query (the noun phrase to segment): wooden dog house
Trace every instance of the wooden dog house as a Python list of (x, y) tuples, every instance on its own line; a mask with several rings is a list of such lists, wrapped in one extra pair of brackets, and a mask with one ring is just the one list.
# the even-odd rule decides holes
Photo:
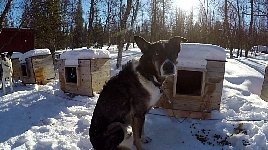
[[(177, 72), (175, 75), (169, 76), (162, 86), (167, 96), (162, 96), (160, 99), (159, 106), (167, 110), (167, 111), (170, 116), (185, 117), (204, 119), (209, 118), (212, 110), (219, 110), (220, 108), (221, 99), (223, 84), (225, 70), (226, 54), (225, 49), (217, 46), (206, 44), (189, 43), (185, 43), (181, 45), (181, 51), (178, 57)], [(170, 104), (167, 100), (168, 96), (171, 102)]]
[(263, 100), (268, 101), (268, 66), (266, 66), (265, 70), (264, 79), (262, 87), (261, 94), (260, 96)]
[(99, 92), (102, 90), (103, 86), (110, 78), (110, 54), (107, 50), (80, 48), (82, 49), (77, 49), (66, 51), (60, 55), (59, 66), (59, 78), (61, 90), (67, 93), (78, 95), (93, 96), (93, 92)]
[(52, 56), (49, 49), (34, 49), (36, 50), (32, 50), (25, 53), (20, 57), (20, 61), (21, 77), (22, 83), (27, 84), (41, 84), (41, 85), (45, 84), (49, 82), (53, 79), (55, 79), (55, 74), (53, 60)]

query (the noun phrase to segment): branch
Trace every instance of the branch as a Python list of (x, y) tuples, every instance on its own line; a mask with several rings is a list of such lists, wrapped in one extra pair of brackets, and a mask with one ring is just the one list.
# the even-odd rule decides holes
[[(255, 16), (264, 16), (268, 17), (268, 13), (266, 14), (252, 15)], [(252, 14), (244, 13), (243, 11), (243, 14), (247, 15), (251, 15)]]

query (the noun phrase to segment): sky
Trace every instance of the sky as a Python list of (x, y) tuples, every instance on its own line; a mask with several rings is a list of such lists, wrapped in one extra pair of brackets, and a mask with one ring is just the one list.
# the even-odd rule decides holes
[[(172, 0), (173, 2), (173, 6), (177, 7), (187, 12), (189, 12), (192, 8), (192, 6), (195, 10), (198, 6), (197, 5), (199, 2), (199, 0)], [(12, 7), (13, 12), (12, 10), (9, 15), (10, 17), (11, 15), (10, 19), (11, 18), (15, 21), (15, 25), (19, 24), (19, 21), (21, 17), (23, 11), (22, 10), (22, 4), (23, 0), (14, 0)], [(90, 1), (88, 0), (82, 0), (83, 16), (85, 22), (88, 22), (88, 18), (90, 5)], [(141, 4), (146, 5), (144, 9), (150, 4), (148, 1), (149, 0), (141, 0)], [(0, 12), (2, 12), (4, 8), (4, 6), (2, 2), (0, 5)], [(140, 15), (139, 13), (138, 18), (140, 17), (141, 19), (141, 13)], [(146, 16), (148, 17), (148, 15), (143, 15)]]
[[(178, 8), (182, 10), (187, 13), (189, 13), (192, 8), (193, 10), (194, 14), (194, 18), (195, 22), (197, 20), (199, 11), (202, 6), (201, 7), (200, 2), (204, 3), (204, 0), (172, 0), (172, 4), (173, 8)], [(22, 14), (22, 4), (23, 0), (14, 0), (14, 2), (12, 6), (12, 9), (15, 10), (11, 12), (10, 15), (13, 20), (15, 20), (15, 25), (19, 24), (20, 19)], [(214, 20), (218, 20), (222, 21), (223, 19), (223, 14), (221, 13), (220, 12), (218, 8), (223, 4), (221, 0), (217, 1), (214, 1), (214, 5), (212, 0), (211, 2), (210, 2), (212, 10), (215, 14), (216, 19)], [(83, 16), (85, 22), (88, 22), (88, 18), (90, 5), (90, 0), (82, 0)], [(143, 15), (144, 17), (143, 19), (149, 19), (148, 10), (148, 8), (150, 4), (150, 0), (142, 0), (140, 1), (143, 6), (141, 8), (145, 14)], [(138, 15), (137, 20), (140, 21), (142, 20), (142, 15), (141, 12)], [(0, 5), (0, 13), (2, 12), (4, 7), (2, 2)], [(217, 8), (217, 10), (213, 10), (213, 8)], [(246, 19), (248, 23), (248, 21), (250, 19)], [(246, 16), (244, 17), (248, 17), (250, 16)], [(219, 2), (220, 4), (220, 5), (218, 4)], [(76, 1), (78, 0), (73, 0)], [(4, 0), (0, 0), (2, 1)]]

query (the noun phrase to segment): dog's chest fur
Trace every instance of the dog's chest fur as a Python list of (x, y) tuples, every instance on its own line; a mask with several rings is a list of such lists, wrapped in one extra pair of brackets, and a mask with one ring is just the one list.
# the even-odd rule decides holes
[(152, 82), (146, 79), (141, 75), (138, 72), (138, 78), (143, 87), (145, 88), (150, 95), (150, 99), (148, 105), (150, 107), (155, 105), (158, 101), (161, 95), (161, 91), (160, 91), (159, 87), (155, 86)]
[(12, 76), (13, 68), (12, 69), (12, 64), (11, 60), (7, 60), (5, 61), (1, 60), (2, 70), (4, 78), (5, 77), (7, 77)]

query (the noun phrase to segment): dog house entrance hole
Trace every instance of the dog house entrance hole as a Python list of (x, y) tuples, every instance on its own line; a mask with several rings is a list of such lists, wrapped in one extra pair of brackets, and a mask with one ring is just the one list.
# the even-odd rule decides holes
[(65, 67), (65, 72), (66, 82), (71, 83), (77, 83), (77, 74), (76, 67)]
[(203, 72), (199, 71), (180, 70), (179, 70), (178, 69), (177, 75), (176, 92), (176, 94), (183, 95), (200, 96), (201, 96), (203, 76)]
[(27, 69), (27, 65), (25, 64), (21, 64), (22, 77), (23, 76), (28, 76)]

